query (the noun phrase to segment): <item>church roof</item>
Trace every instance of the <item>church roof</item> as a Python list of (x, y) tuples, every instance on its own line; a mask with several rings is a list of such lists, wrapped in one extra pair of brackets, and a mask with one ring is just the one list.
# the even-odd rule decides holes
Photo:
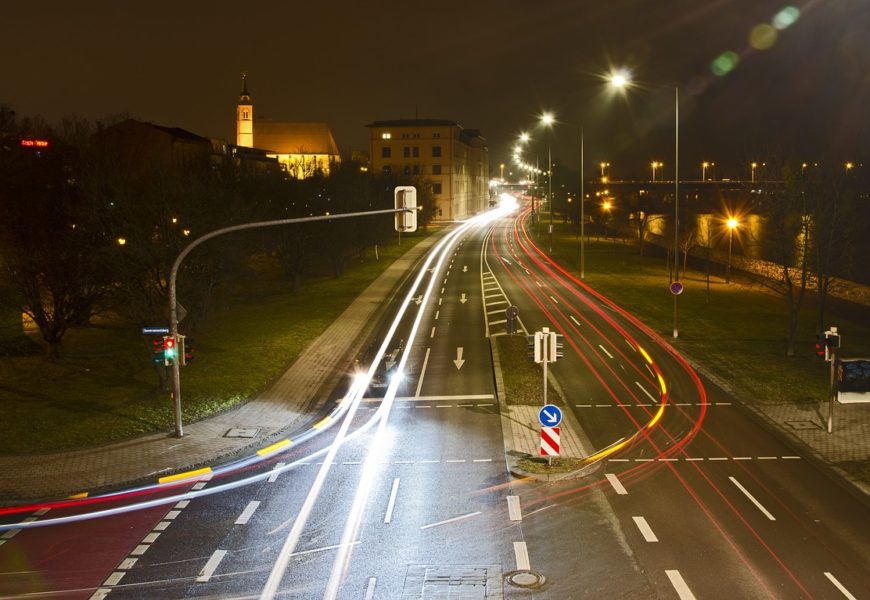
[(339, 155), (338, 147), (327, 124), (320, 122), (279, 122), (254, 120), (254, 142), (257, 147), (271, 150), (279, 154), (314, 154)]

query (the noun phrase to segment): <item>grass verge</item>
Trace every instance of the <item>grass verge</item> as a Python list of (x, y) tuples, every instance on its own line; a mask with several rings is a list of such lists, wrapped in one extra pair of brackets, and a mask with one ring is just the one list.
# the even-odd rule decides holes
[[(93, 326), (71, 330), (64, 339), (61, 359), (53, 363), (44, 356), (0, 357), (0, 400), (4, 418), (0, 420), (0, 454), (22, 454), (83, 449), (174, 427), (173, 406), (167, 394), (159, 390), (157, 374), (150, 362), (150, 337), (146, 339), (131, 324), (106, 319)], [(299, 353), (341, 314), (367, 285), (426, 234), (422, 233), (404, 238), (401, 247), (394, 245), (379, 248), (379, 261), (372, 254), (349, 264), (343, 278), (323, 278), (307, 281), (297, 293), (291, 293), (289, 284), (276, 271), (267, 269), (249, 289), (256, 292), (233, 297), (205, 320), (195, 338), (196, 360), (182, 369), (183, 420), (188, 423), (241, 404), (263, 389), (297, 357)]]

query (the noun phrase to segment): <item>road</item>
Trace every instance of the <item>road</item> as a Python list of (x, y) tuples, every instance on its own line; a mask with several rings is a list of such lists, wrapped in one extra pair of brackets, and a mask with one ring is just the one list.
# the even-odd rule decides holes
[[(344, 421), (306, 443), (241, 473), (187, 484), (179, 492), (204, 493), (235, 482), (254, 480), (237, 488), (99, 520), (18, 531), (0, 546), (0, 597), (127, 598), (341, 598), (366, 599), (435, 598), (492, 598), (859, 598), (870, 589), (865, 499), (855, 497), (823, 468), (803, 457), (712, 384), (703, 380), (655, 334), (617, 307), (548, 262), (528, 236), (528, 212), (462, 227), (423, 270), (416, 290), (408, 282), (406, 309), (381, 324), (372, 343), (403, 350), (397, 356), (403, 377), (381, 398), (356, 393)], [(522, 325), (530, 332), (546, 326), (565, 334), (565, 356), (551, 370), (591, 449), (604, 451), (587, 477), (547, 484), (509, 474), (490, 348), (491, 338), (504, 334), (504, 307), (518, 306)], [(336, 389), (333, 396), (337, 402), (348, 390)]]

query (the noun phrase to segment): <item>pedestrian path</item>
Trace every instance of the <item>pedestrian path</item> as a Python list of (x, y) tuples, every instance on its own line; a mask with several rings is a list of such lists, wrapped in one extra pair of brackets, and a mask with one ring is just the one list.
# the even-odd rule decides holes
[(312, 414), (329, 399), (324, 395), (330, 384), (337, 384), (360, 349), (410, 267), (436, 243), (441, 235), (430, 235), (412, 247), (376, 278), (326, 330), (301, 353), (295, 363), (265, 391), (239, 408), (185, 426), (182, 439), (166, 433), (148, 435), (96, 448), (64, 453), (0, 457), (0, 505), (40, 499), (53, 499), (141, 482), (154, 483), (162, 476), (191, 470), (226, 459), (247, 449), (262, 447), (274, 440), (278, 432), (293, 432), (308, 426)]

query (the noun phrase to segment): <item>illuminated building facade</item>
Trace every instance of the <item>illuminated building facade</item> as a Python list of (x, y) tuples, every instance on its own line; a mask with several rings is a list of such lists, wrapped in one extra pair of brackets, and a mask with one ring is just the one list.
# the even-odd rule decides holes
[(404, 119), (396, 120), (376, 121), (368, 125), (370, 132), (370, 150), (371, 170), (376, 173), (393, 173), (400, 176), (416, 176), (430, 183), (435, 207), (435, 220), (449, 220), (464, 219), (484, 210), (488, 206), (489, 192), (488, 184), (489, 176), (488, 147), (479, 130), (461, 128), (455, 121), (438, 119)]
[(294, 177), (302, 179), (318, 173), (329, 174), (331, 166), (340, 163), (340, 156), (337, 145), (327, 124), (320, 122), (278, 122), (260, 119), (255, 121), (253, 117), (253, 101), (247, 89), (246, 76), (243, 76), (243, 86), (236, 112), (236, 145), (240, 147), (259, 148), (266, 150), (267, 156), (275, 158), (284, 170)]

